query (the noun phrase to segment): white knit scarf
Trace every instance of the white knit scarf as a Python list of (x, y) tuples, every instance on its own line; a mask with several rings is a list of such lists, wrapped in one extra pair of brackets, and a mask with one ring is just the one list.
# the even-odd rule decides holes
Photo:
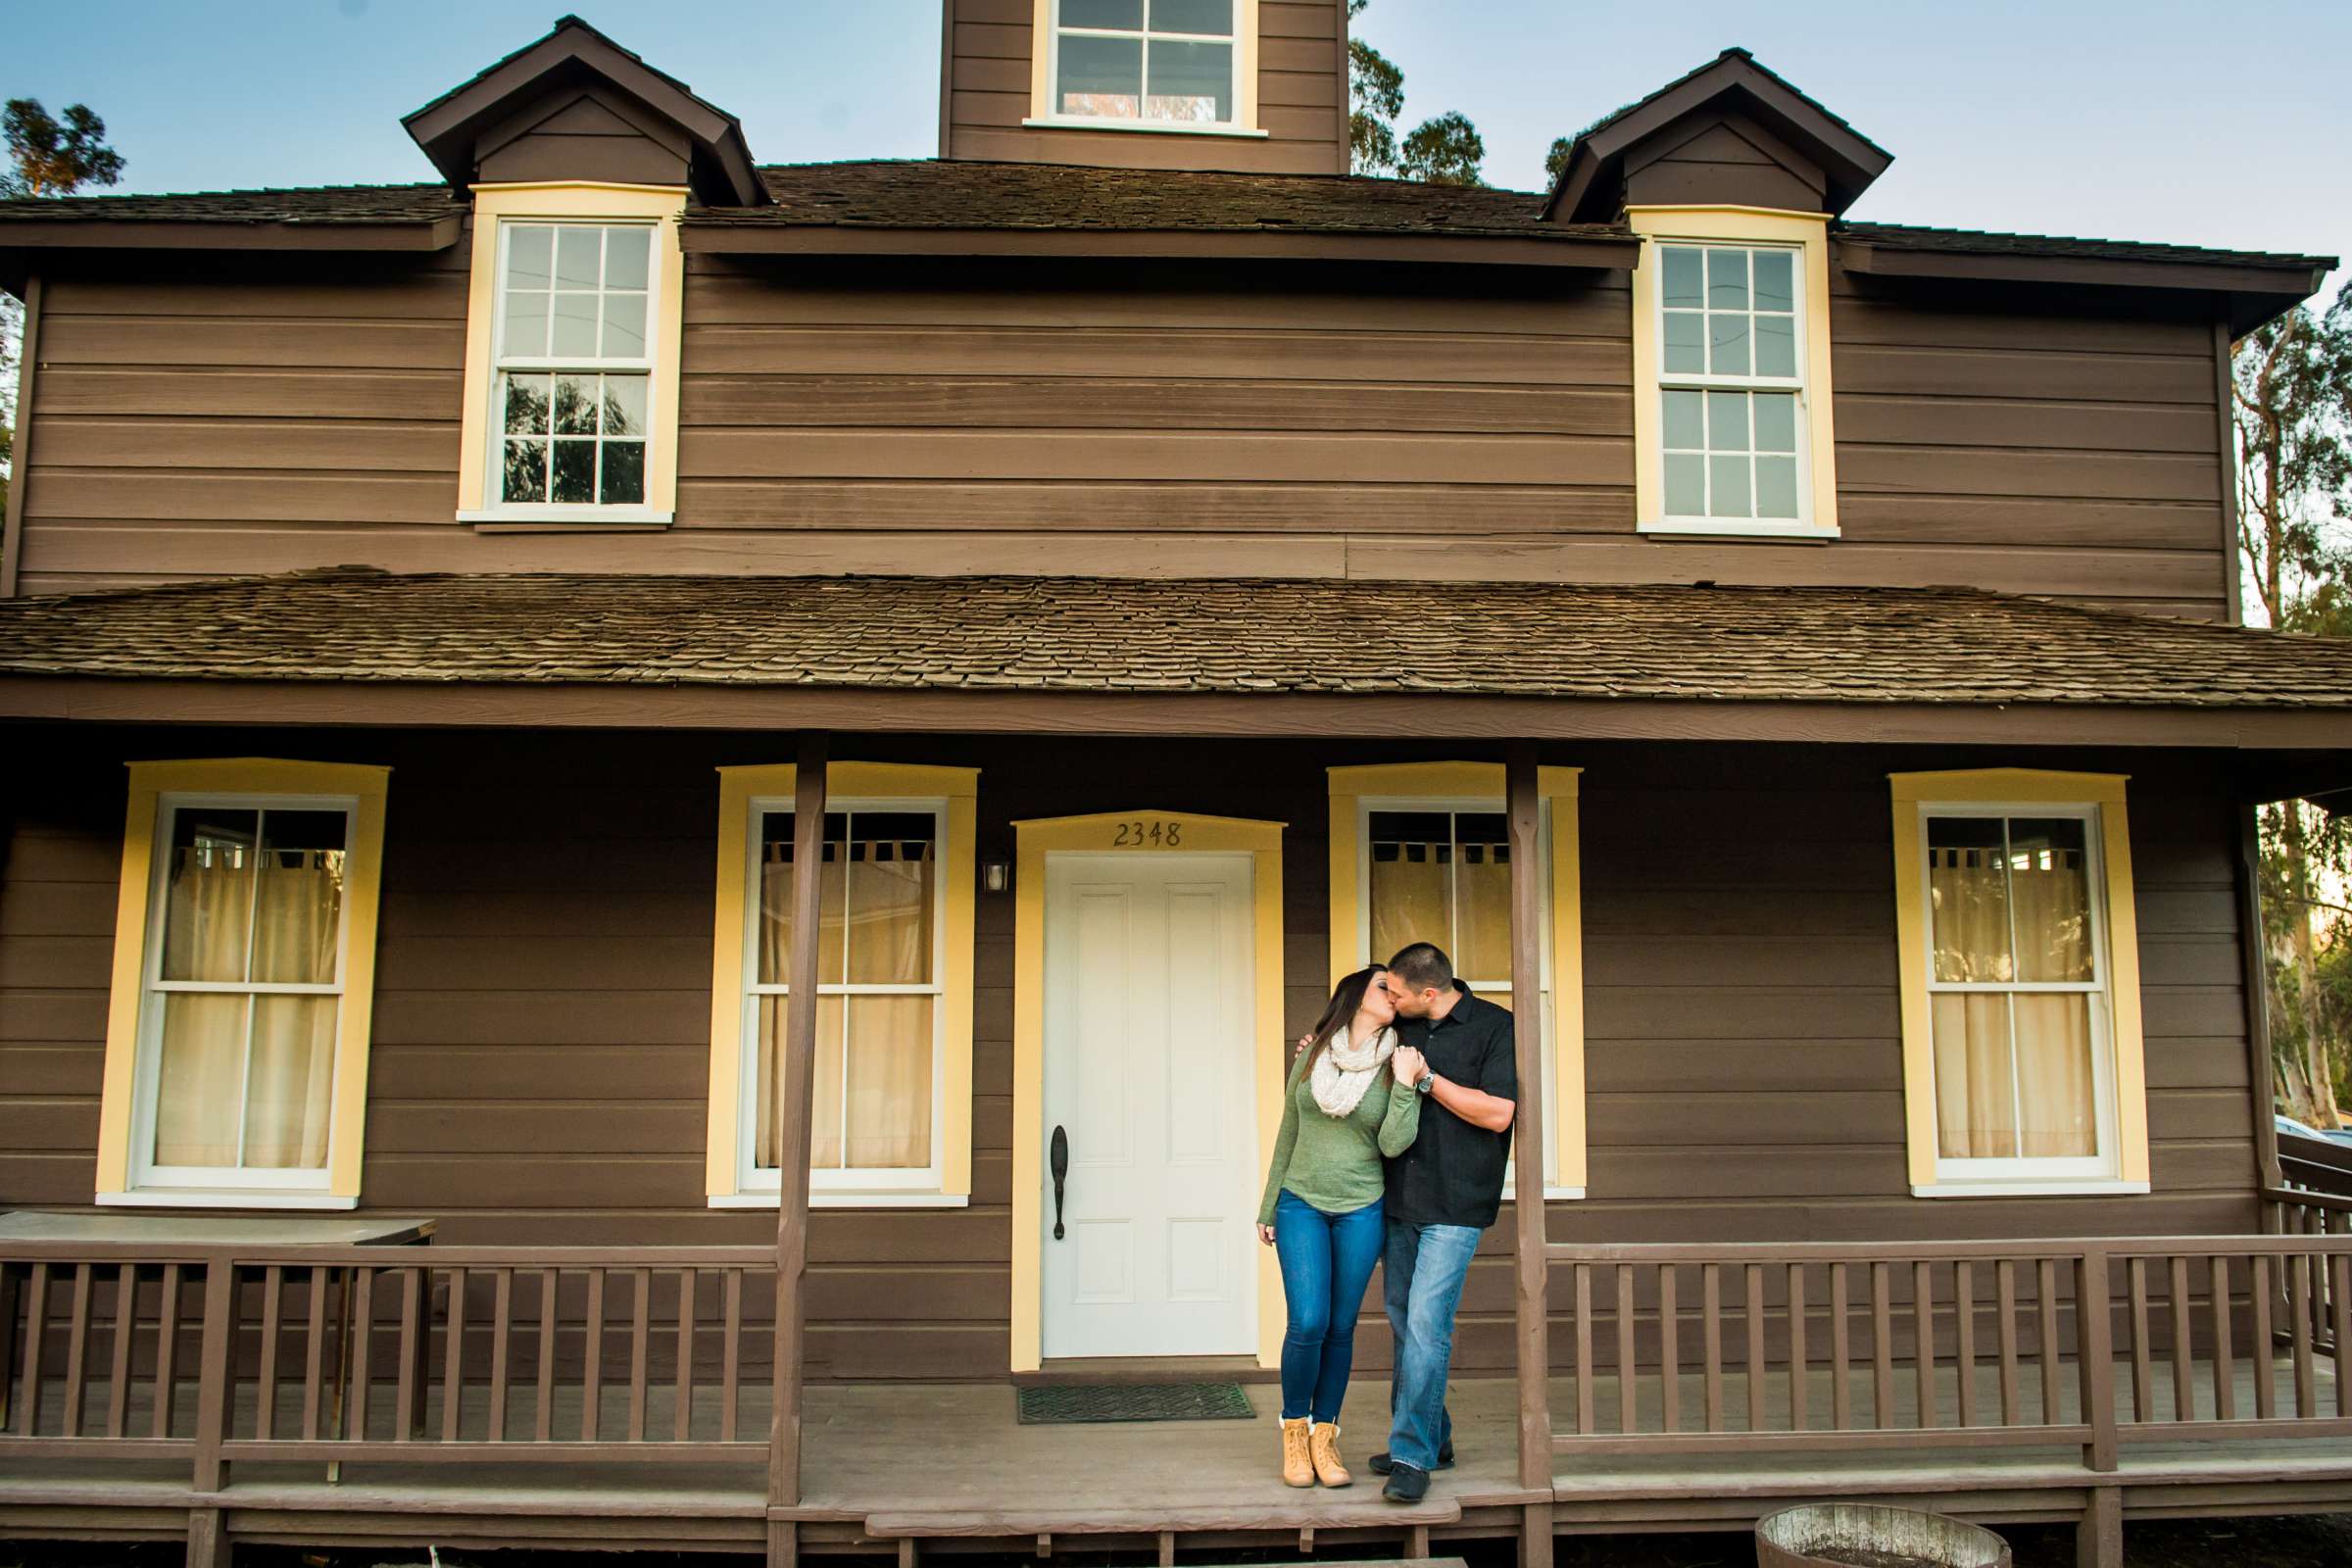
[(1382, 1066), (1388, 1062), (1396, 1046), (1394, 1029), (1383, 1027), (1358, 1047), (1351, 1043), (1349, 1028), (1344, 1023), (1316, 1057), (1310, 1072), (1310, 1089), (1320, 1108), (1335, 1118), (1347, 1118), (1358, 1105)]

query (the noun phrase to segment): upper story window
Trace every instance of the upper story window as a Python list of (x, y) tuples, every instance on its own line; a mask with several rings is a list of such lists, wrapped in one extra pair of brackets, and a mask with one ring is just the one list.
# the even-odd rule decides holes
[(1636, 276), (1637, 505), (1643, 531), (1829, 537), (1837, 531), (1829, 390), (1825, 227), (1818, 218), (1736, 210), (1637, 209), (1634, 226), (1651, 238)]
[(1254, 0), (1039, 0), (1040, 65), (1033, 122), (1113, 127), (1254, 133), (1255, 98), (1252, 71)]

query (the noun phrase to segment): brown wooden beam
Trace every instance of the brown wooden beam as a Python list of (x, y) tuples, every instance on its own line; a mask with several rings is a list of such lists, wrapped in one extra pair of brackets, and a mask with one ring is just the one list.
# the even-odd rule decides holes
[(681, 249), (690, 254), (796, 256), (1050, 257), (1077, 259), (1301, 260), (1321, 262), (1428, 263), (1630, 270), (1636, 264), (1640, 245), (1633, 239), (1572, 239), (1505, 234), (1343, 233), (1288, 231), (931, 228), (701, 221), (690, 220), (681, 224)]
[(2352, 710), (1754, 702), (1419, 695), (1378, 696), (861, 690), (783, 688), (324, 681), (202, 680), (0, 675), (0, 718), (187, 724), (554, 728), (856, 729), (860, 731), (1236, 737), (1358, 736), (1372, 729), (1422, 730), (1435, 721), (1459, 738), (1794, 742), (1833, 744), (1976, 744), (2352, 751)]
[(24, 310), (10, 479), (3, 521), (0, 521), (0, 599), (17, 596), (22, 551), (23, 518), (27, 485), (32, 408), (38, 359), (43, 291), (39, 274), (29, 276), (24, 290)]
[(457, 242), (463, 215), (455, 211), (447, 217), (375, 222), (126, 220), (42, 220), (0, 223), (0, 250), (218, 250), (427, 252), (445, 249)]
[(2234, 419), (2233, 340), (2227, 321), (2217, 317), (2212, 330), (2216, 384), (2218, 452), (2221, 468), (2221, 513), (2220, 527), (2227, 605), (2226, 623), (2239, 626), (2243, 621), (2243, 589), (2241, 577), (2238, 471)]
[[(1547, 1242), (1544, 1191), (1545, 1127), (1543, 1111), (1544, 1055), (1541, 1011), (1542, 891), (1548, 870), (1542, 850), (1538, 762), (1533, 743), (1515, 740), (1505, 751), (1505, 799), (1511, 856), (1512, 975), (1517, 1090), (1513, 1128), (1515, 1152), (1515, 1292), (1519, 1486), (1550, 1487), (1553, 1437), (1547, 1397)], [(1526, 1568), (1544, 1568), (1549, 1560), (1548, 1509), (1541, 1531), (1524, 1531), (1521, 1559)]]
[(800, 740), (796, 777), (793, 896), (785, 1035), (775, 1076), (779, 1198), (773, 1396), (768, 1487), (769, 1508), (795, 1506), (800, 1500), (803, 1374), (806, 1318), (804, 1285), (808, 1253), (810, 1126), (818, 980), (818, 955), (828, 741), (824, 732), (808, 732)]
[(2241, 962), (2241, 988), (2246, 1031), (2253, 1136), (2258, 1181), (2265, 1189), (2282, 1187), (2275, 1104), (2274, 1063), (2268, 1017), (2268, 978), (2260, 889), (2259, 809), (2250, 802), (2238, 808), (2238, 842), (2234, 869), (2238, 913), (2238, 944)]
[(2034, 256), (2003, 250), (1979, 252), (1911, 249), (1858, 240), (1836, 240), (1836, 264), (1846, 271), (1883, 276), (2032, 282), (2095, 286), (2134, 286), (2278, 296), (2283, 307), (2318, 290), (2326, 272), (2292, 259), (2275, 264), (2148, 260), (2116, 256)]

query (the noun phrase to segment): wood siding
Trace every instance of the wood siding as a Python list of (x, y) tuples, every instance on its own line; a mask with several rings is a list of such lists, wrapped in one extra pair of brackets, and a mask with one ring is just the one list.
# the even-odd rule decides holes
[[(82, 1206), (91, 1192), (125, 756), (288, 755), (392, 765), (363, 1205), (438, 1217), (447, 1243), (759, 1244), (774, 1234), (769, 1212), (707, 1209), (702, 1199), (715, 764), (778, 760), (790, 738), (710, 736), (437, 738), (413, 732), (124, 732), (94, 726), (40, 735), (44, 766), (17, 778), (0, 888), (0, 1205)], [(2217, 765), (2192, 756), (2082, 751), (2034, 760), (2039, 765), (2131, 772), (2155, 1193), (2139, 1198), (1923, 1200), (1907, 1196), (1886, 772), (2019, 760), (1959, 750), (1594, 745), (1545, 750), (1544, 761), (1582, 764), (1592, 1198), (1551, 1205), (1554, 1240), (1637, 1242), (2253, 1233), (2255, 1158), (2231, 861), (2237, 825)], [(809, 1356), (817, 1377), (1001, 1377), (1007, 1361), (1011, 1100), (1011, 898), (980, 896), (972, 1201), (968, 1209), (819, 1211), (813, 1223)], [(1301, 1029), (1321, 1004), (1326, 979), (1326, 764), (1459, 753), (1396, 745), (858, 740), (847, 756), (979, 765), (980, 858), (1010, 858), (1012, 819), (1153, 806), (1285, 821), (1287, 1019)], [(1508, 1370), (1511, 1339), (1508, 1207), (1469, 1279), (1456, 1365), (1466, 1373)], [(1362, 1322), (1359, 1366), (1386, 1367), (1389, 1332), (1375, 1309)]]
[(1258, 122), (1264, 137), (1222, 136), (1130, 130), (1079, 130), (1024, 125), (1032, 107), (1035, 0), (951, 0), (943, 65), (942, 156), (965, 159), (1143, 168), (1221, 170), (1267, 173), (1338, 174), (1348, 172), (1345, 24), (1340, 0), (1259, 0)]
[(841, 262), (691, 262), (685, 303), (678, 524), (667, 532), (483, 532), (454, 522), (466, 297), (465, 245), (433, 258), (311, 262), (263, 259), (93, 262), (46, 279), (25, 484), (22, 592), (359, 563), (395, 569), (1306, 575), (1978, 586), (2211, 619), (2227, 610), (2215, 335), (2205, 315), (2146, 300), (1836, 277), (1833, 312), (1842, 538), (1830, 544), (1642, 538), (1633, 530), (1630, 298), (1623, 273), (1538, 278), (1396, 268), (1357, 280), (1276, 263), (1252, 268)]

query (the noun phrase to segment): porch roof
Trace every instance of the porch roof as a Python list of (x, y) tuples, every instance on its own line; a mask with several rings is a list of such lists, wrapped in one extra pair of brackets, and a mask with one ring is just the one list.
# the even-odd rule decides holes
[(1973, 589), (1234, 579), (1156, 580), (991, 576), (741, 577), (582, 574), (394, 574), (363, 566), (0, 602), (0, 675), (281, 682), (401, 682), (1054, 693), (1429, 695), (1752, 703), (1989, 705), (2352, 710), (2352, 642), (2091, 609)]

